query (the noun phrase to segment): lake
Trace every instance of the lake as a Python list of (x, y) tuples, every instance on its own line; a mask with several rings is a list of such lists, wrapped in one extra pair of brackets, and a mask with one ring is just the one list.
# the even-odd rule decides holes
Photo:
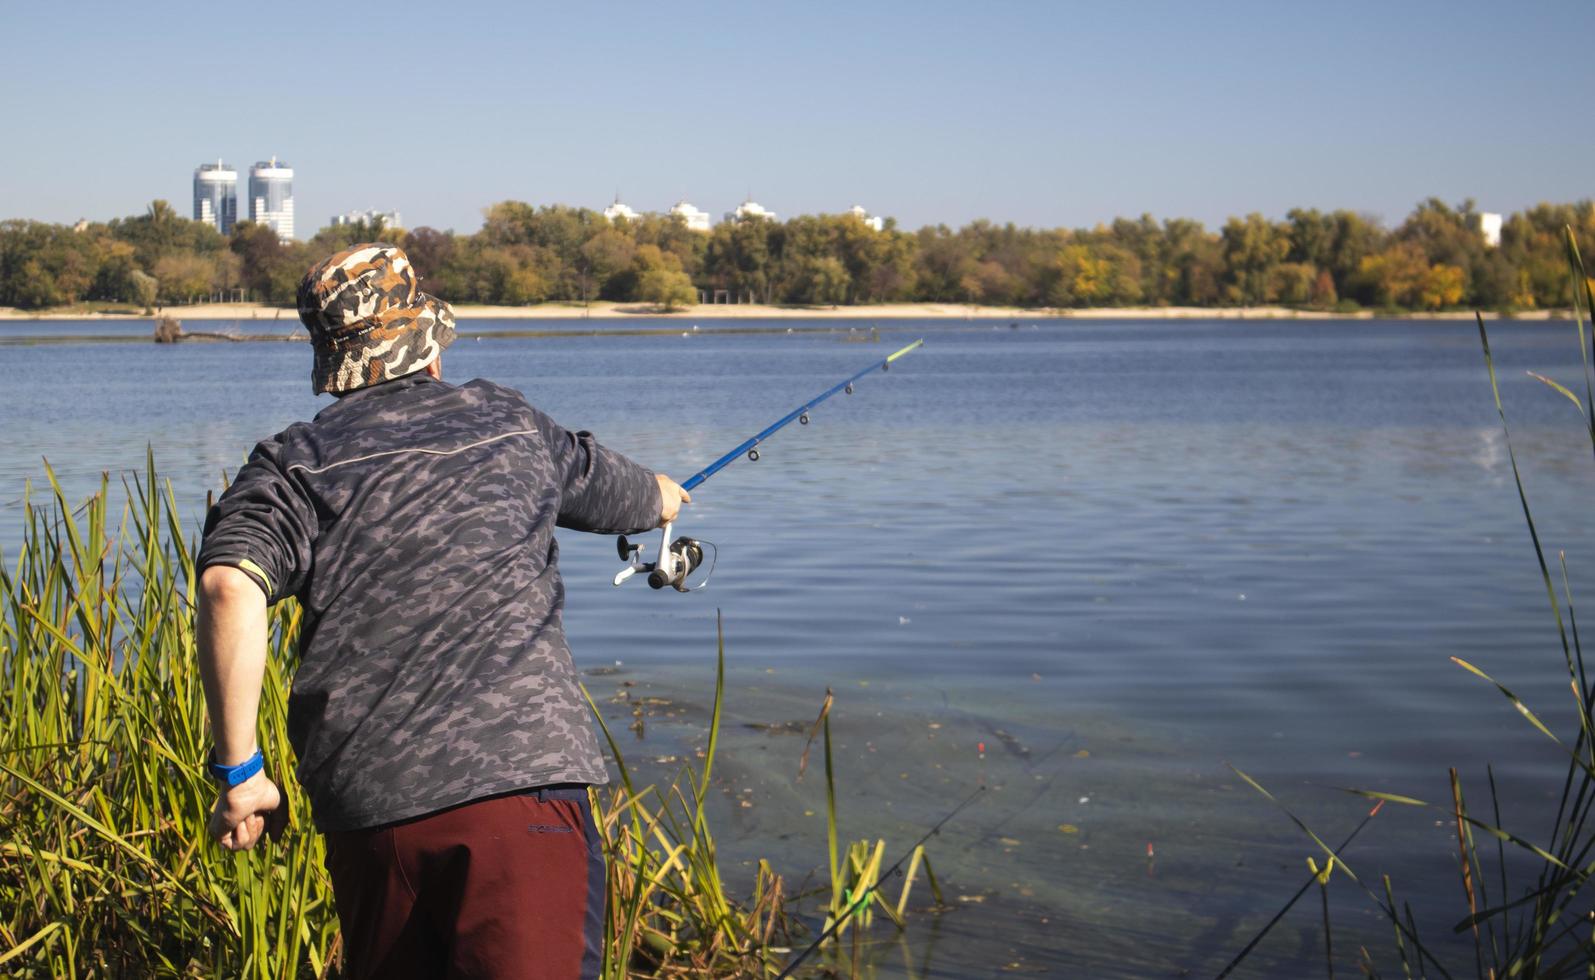
[[(1212, 976), (1305, 881), (1310, 842), (1225, 764), (1257, 778), (1328, 839), (1342, 838), (1369, 808), (1342, 786), (1448, 800), (1447, 766), (1483, 801), (1484, 764), (1494, 763), (1512, 826), (1543, 835), (1561, 787), (1561, 754), (1488, 685), (1449, 662), (1454, 655), (1495, 674), (1562, 732), (1573, 722), (1559, 644), (1519, 503), (1473, 324), (1355, 321), (882, 321), (878, 339), (830, 321), (783, 321), (736, 334), (683, 317), (616, 325), (671, 328), (671, 335), (629, 337), (592, 321), (466, 321), (443, 363), (447, 380), (485, 377), (515, 387), (560, 421), (681, 480), (812, 395), (921, 335), (927, 345), (771, 439), (758, 462), (740, 459), (701, 487), (677, 528), (719, 547), (710, 587), (686, 596), (608, 584), (617, 568), (613, 539), (561, 532), (570, 642), (629, 759), (650, 776), (671, 776), (675, 759), (700, 746), (713, 679), (716, 610), (724, 614), (729, 682), (720, 762), (722, 850), (737, 864), (766, 856), (796, 884), (826, 865), (822, 778), (795, 779), (807, 724), (831, 687), (844, 833), (886, 838), (889, 862), (982, 783), (991, 788), (927, 844), (953, 912), (913, 915), (902, 943), (878, 920), (871, 960), (880, 975)], [(40, 485), (46, 456), (74, 496), (141, 464), (148, 444), (198, 527), (206, 492), (239, 467), (254, 441), (318, 410), (304, 343), (158, 345), (134, 341), (148, 323), (0, 324), (6, 441), (0, 452), (0, 553), (14, 561), (24, 480)], [(1500, 323), (1491, 330), (1513, 442), (1550, 561), (1565, 549), (1574, 596), (1590, 592), (1595, 536), (1586, 517), (1592, 451), (1573, 405), (1523, 372), (1535, 369), (1583, 394), (1577, 338), (1570, 323)], [(1456, 844), (1443, 812), (1387, 807), (1347, 855), (1365, 882), (1386, 871), (1438, 950), (1466, 910), (1454, 870)], [(1321, 910), (1311, 895), (1273, 933), (1239, 975), (1286, 976), (1322, 970)], [(1391, 970), (1392, 934), (1349, 878), (1332, 885), (1338, 967), (1350, 974), (1359, 943)], [(627, 731), (640, 693), (661, 699), (640, 736)], [(20, 344), (19, 337), (75, 334), (127, 341)], [(256, 330), (250, 325), (188, 323), (187, 330)], [(503, 336), (521, 329), (568, 331), (552, 338)]]

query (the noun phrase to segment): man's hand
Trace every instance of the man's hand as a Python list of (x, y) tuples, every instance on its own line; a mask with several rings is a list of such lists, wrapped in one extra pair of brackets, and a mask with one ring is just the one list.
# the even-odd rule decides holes
[(690, 494), (667, 476), (656, 475), (660, 491), (661, 507), (660, 526), (675, 520), (679, 514), (681, 504), (691, 502)]
[(208, 824), (208, 832), (225, 850), (238, 851), (252, 849), (264, 833), (275, 839), (287, 826), (288, 814), (279, 789), (264, 773), (258, 773), (241, 784), (221, 791), (212, 810)]

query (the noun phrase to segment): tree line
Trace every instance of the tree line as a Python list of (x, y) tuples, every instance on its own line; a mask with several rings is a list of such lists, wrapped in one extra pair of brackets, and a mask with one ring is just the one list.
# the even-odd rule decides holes
[(19, 220), (0, 221), (0, 305), (33, 310), (97, 300), (148, 307), (223, 297), (289, 305), (303, 271), (323, 256), (357, 241), (392, 240), (406, 249), (427, 290), (455, 303), (508, 305), (606, 300), (680, 306), (699, 300), (821, 305), (927, 302), (1048, 308), (1139, 306), (1221, 307), (1271, 305), (1340, 311), (1563, 308), (1572, 303), (1560, 231), (1570, 225), (1581, 242), (1595, 243), (1595, 203), (1543, 204), (1506, 217), (1497, 247), (1486, 244), (1472, 200), (1453, 207), (1431, 197), (1393, 228), (1352, 210), (1294, 209), (1281, 221), (1255, 214), (1229, 219), (1216, 231), (1190, 219), (1123, 218), (1089, 229), (1038, 229), (976, 221), (955, 230), (941, 224), (907, 232), (890, 221), (878, 232), (853, 215), (804, 215), (782, 222), (756, 218), (721, 223), (708, 233), (692, 231), (676, 216), (651, 214), (612, 223), (591, 209), (503, 202), (485, 209), (482, 229), (468, 235), (426, 227), (406, 230), (358, 224), (323, 228), (308, 242), (283, 243), (269, 227), (240, 221), (227, 237), (157, 200), (142, 215), (74, 226)]

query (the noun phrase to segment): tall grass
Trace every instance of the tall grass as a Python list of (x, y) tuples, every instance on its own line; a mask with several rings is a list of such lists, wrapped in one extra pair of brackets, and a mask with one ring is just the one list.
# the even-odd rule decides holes
[[(185, 547), (170, 486), (161, 491), (152, 463), (129, 488), (119, 517), (112, 514), (108, 485), (75, 509), (50, 475), (51, 496), (44, 506), (25, 503), (22, 551), (0, 569), (0, 844), (0, 968), (18, 975), (224, 975), (257, 978), (327, 975), (337, 953), (337, 930), (319, 835), (299, 832), (245, 854), (227, 854), (209, 846), (204, 823), (216, 791), (203, 774), (207, 727), (192, 627), (193, 559)], [(272, 610), (271, 646), (260, 709), (262, 748), (273, 761), (292, 758), (286, 742), (287, 671), (299, 616), (297, 605), (285, 602)], [(277, 772), (294, 826), (309, 826), (308, 803), (294, 781)]]
[[(301, 614), (292, 600), (273, 607), (258, 734), (291, 813), (291, 831), (246, 853), (225, 853), (209, 842), (204, 825), (216, 791), (203, 773), (208, 731), (193, 630), (194, 567), (171, 486), (159, 479), (151, 456), (142, 475), (125, 486), (121, 510), (113, 513), (108, 480), (81, 506), (72, 506), (52, 474), (44, 503), (25, 500), (20, 552), (0, 555), (0, 975), (32, 977), (124, 976), (333, 977), (340, 975), (340, 937), (321, 836), (311, 831), (308, 802), (290, 773), (285, 714)], [(667, 786), (637, 786), (612, 737), (621, 782), (592, 796), (609, 866), (604, 976), (756, 976), (778, 974), (795, 941), (808, 937), (781, 876), (761, 860), (748, 899), (738, 901), (727, 892), (707, 814), (724, 692), (724, 644), (721, 638), (708, 747), (699, 770), (687, 767)], [(834, 912), (880, 864), (859, 861), (860, 843), (846, 849), (849, 871), (838, 871), (835, 790), (827, 729), (827, 784)], [(907, 886), (887, 915), (901, 926)]]
[[(1435, 809), (1455, 831), (1459, 886), (1467, 909), (1451, 930), (1471, 947), (1465, 963), (1448, 962), (1420, 934), (1410, 905), (1398, 906), (1392, 881), (1384, 876), (1378, 893), (1354, 873), (1343, 857), (1296, 815), (1285, 811), (1333, 865), (1364, 892), (1393, 928), (1395, 954), (1404, 977), (1474, 975), (1491, 980), (1510, 978), (1595, 977), (1595, 805), (1595, 689), (1586, 670), (1565, 553), (1548, 556), (1528, 500), (1502, 400), (1488, 333), (1480, 316), (1477, 327), (1492, 394), (1500, 420), (1519, 501), (1561, 647), (1561, 659), (1576, 712), (1577, 729), (1559, 737), (1530, 705), (1480, 667), (1452, 656), (1453, 663), (1495, 688), (1524, 720), (1568, 758), (1549, 833), (1539, 834), (1506, 829), (1493, 768), (1485, 767), (1485, 807), (1472, 807), (1457, 769), (1449, 770), (1450, 799), (1434, 802), (1382, 792), (1354, 790), (1359, 795), (1394, 804)], [(1530, 375), (1573, 404), (1595, 453), (1595, 374), (1587, 316), (1595, 309), (1595, 291), (1570, 227), (1564, 231), (1567, 261), (1573, 284), (1575, 330), (1584, 372), (1584, 397), (1539, 373)], [(1369, 976), (1380, 976), (1366, 949), (1358, 966)], [(1256, 944), (1256, 938), (1223, 972), (1229, 973)], [(1249, 776), (1239, 775), (1275, 803), (1279, 802)], [(1324, 921), (1326, 948), (1331, 934), (1326, 899)], [(1326, 886), (1330, 872), (1318, 880)]]

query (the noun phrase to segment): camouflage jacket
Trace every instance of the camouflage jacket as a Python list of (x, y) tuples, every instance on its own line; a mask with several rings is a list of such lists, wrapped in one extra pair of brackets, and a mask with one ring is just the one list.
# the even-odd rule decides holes
[(198, 566), (231, 565), (251, 574), (272, 602), (295, 595), (304, 609), (287, 722), (301, 780), (322, 830), (358, 829), (410, 818), (497, 793), (553, 783), (603, 783), (608, 779), (562, 629), (563, 591), (554, 526), (606, 533), (639, 531), (656, 525), (661, 503), (652, 472), (599, 445), (589, 432), (568, 432), (509, 389), (479, 379), (457, 387), (417, 374), (350, 393), (315, 416), (259, 443), (234, 483), (208, 512)]

